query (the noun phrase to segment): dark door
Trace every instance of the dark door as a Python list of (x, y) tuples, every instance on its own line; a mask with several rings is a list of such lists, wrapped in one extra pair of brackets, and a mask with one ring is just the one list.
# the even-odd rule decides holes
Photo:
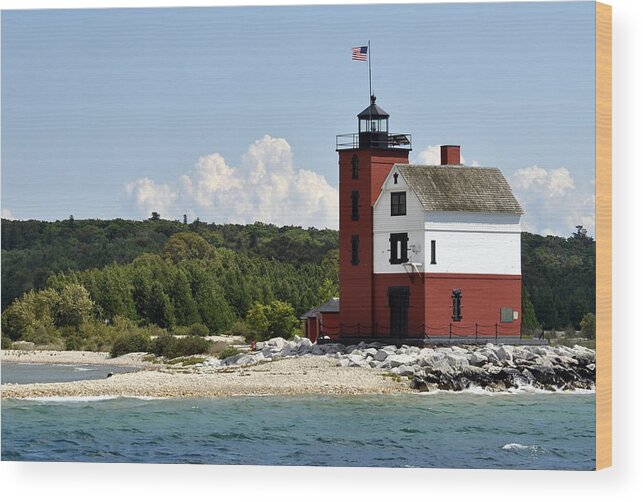
[(408, 336), (408, 319), (409, 297), (409, 288), (404, 286), (398, 286), (394, 287), (389, 287), (388, 291), (390, 314), (390, 335), (394, 337), (404, 337)]

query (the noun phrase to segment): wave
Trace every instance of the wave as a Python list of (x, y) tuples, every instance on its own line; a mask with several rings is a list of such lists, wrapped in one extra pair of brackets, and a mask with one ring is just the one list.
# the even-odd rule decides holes
[(553, 390), (548, 390), (535, 387), (531, 385), (523, 385), (518, 387), (509, 389), (504, 391), (496, 391), (490, 390), (477, 386), (471, 386), (465, 389), (457, 391), (455, 390), (442, 390), (440, 389), (418, 393), (421, 395), (452, 394), (467, 394), (491, 396), (502, 396), (522, 394), (545, 394), (549, 395), (556, 394), (560, 394), (571, 395), (578, 394), (582, 395), (595, 394), (595, 388), (591, 389), (576, 389), (568, 390), (557, 388)]
[(502, 450), (517, 452), (542, 453), (546, 453), (547, 450), (535, 444), (531, 445), (525, 445), (518, 443), (509, 443), (502, 446)]
[(118, 395), (120, 396), (106, 395), (100, 395), (96, 396), (56, 396), (34, 397), (13, 398), (22, 401), (47, 402), (69, 403), (82, 402), (96, 402), (120, 399), (131, 399), (147, 401), (162, 400), (171, 399), (166, 397), (140, 396)]
[(24, 401), (47, 402), (89, 402), (104, 401), (118, 399), (120, 396), (47, 396), (43, 397), (33, 397), (15, 398), (18, 400)]

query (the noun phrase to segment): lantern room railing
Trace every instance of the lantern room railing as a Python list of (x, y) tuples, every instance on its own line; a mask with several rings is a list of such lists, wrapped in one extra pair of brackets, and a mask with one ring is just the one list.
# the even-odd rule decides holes
[[(412, 150), (412, 138), (411, 134), (401, 133), (366, 133), (356, 133), (336, 135), (336, 150), (358, 149), (360, 147), (375, 148)], [(363, 138), (360, 143), (360, 134), (370, 136), (366, 145)]]

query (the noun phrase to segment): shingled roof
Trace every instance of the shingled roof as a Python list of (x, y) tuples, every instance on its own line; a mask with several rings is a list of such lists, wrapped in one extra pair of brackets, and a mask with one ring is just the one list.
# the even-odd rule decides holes
[(339, 298), (333, 298), (322, 305), (312, 308), (301, 316), (300, 319), (304, 319), (313, 318), (319, 313), (335, 313), (339, 312)]
[(513, 194), (511, 188), (499, 169), (495, 168), (488, 168), (453, 166), (432, 166), (395, 164), (400, 173), (417, 196), (426, 211), (485, 212), (523, 214), (523, 210)]

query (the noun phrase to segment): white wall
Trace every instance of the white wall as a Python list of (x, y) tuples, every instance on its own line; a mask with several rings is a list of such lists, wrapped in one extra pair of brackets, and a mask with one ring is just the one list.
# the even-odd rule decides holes
[[(373, 251), (374, 255), (374, 273), (403, 273), (407, 271), (402, 264), (389, 264), (390, 252), (389, 238), (391, 233), (408, 233), (409, 241), (408, 245), (409, 249), (408, 254), (409, 262), (420, 263), (424, 261), (425, 240), (424, 236), (425, 212), (423, 207), (413, 192), (408, 186), (402, 176), (398, 175), (398, 183), (394, 184), (393, 174), (397, 172), (394, 166), (383, 185), (383, 190), (374, 206), (373, 217), (374, 239)], [(406, 191), (406, 216), (390, 216), (390, 192)]]
[[(402, 175), (398, 176), (398, 184), (393, 184), (394, 168), (384, 182), (383, 190), (374, 207), (373, 217), (374, 239), (374, 273), (382, 274), (403, 273), (409, 270), (401, 264), (390, 264), (390, 233), (407, 232), (409, 237), (409, 262), (421, 264), (420, 272), (478, 274), (521, 274), (520, 225), (520, 215), (489, 213), (441, 212), (426, 212), (413, 192), (406, 184)], [(405, 216), (390, 216), (390, 192), (406, 191), (407, 209)], [(431, 240), (436, 240), (436, 264), (430, 264)]]

